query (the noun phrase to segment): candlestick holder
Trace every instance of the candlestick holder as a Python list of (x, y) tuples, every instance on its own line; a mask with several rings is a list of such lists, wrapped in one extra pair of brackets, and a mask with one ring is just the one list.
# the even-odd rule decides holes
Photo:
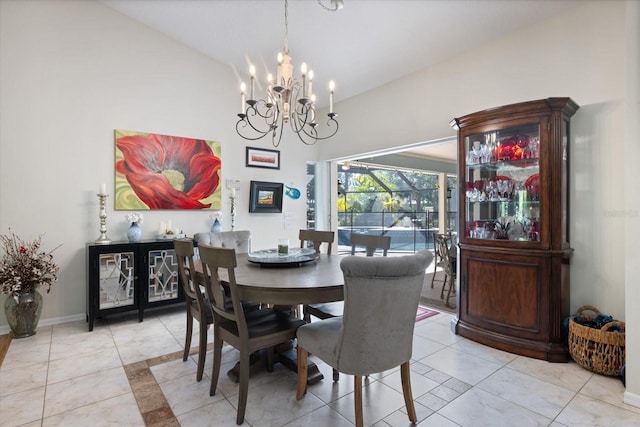
[(97, 195), (99, 199), (100, 211), (99, 209), (100, 227), (100, 234), (99, 238), (95, 240), (95, 243), (102, 244), (108, 244), (112, 242), (107, 236), (106, 220), (107, 216), (106, 209), (106, 199), (108, 196), (108, 194), (98, 193)]
[(235, 228), (236, 210), (236, 197), (232, 196), (230, 196), (230, 210), (231, 224), (231, 228), (232, 232)]

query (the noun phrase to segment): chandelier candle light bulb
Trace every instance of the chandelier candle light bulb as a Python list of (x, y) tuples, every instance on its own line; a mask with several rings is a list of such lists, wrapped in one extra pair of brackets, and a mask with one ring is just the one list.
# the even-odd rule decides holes
[(332, 114), (333, 112), (333, 98), (334, 94), (335, 84), (333, 80), (332, 79), (329, 83), (330, 97), (330, 102), (329, 113)]
[(250, 66), (250, 99), (253, 100), (255, 99), (254, 95), (255, 87), (255, 71), (256, 73), (255, 67), (252, 63)]
[(245, 105), (245, 99), (246, 85), (243, 81), (240, 86), (241, 94), (241, 111), (244, 111)]

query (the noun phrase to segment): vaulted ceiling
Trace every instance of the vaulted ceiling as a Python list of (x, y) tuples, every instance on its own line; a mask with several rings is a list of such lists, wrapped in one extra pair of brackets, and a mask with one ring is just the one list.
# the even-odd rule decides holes
[[(580, 0), (387, 0), (344, 0), (344, 8), (335, 12), (326, 10), (332, 0), (288, 0), (288, 45), (296, 68), (303, 60), (315, 72), (314, 87), (320, 106), (327, 103), (327, 94), (323, 90), (331, 79), (336, 81), (335, 102), (360, 94), (467, 51), (576, 6)], [(201, 52), (231, 67), (238, 76), (238, 81), (247, 79), (248, 63), (255, 63), (259, 77), (275, 71), (277, 53), (283, 49), (285, 33), (284, 26), (284, 0), (101, 0), (104, 4)], [(455, 159), (455, 148), (448, 144), (437, 144), (420, 150), (419, 155)]]

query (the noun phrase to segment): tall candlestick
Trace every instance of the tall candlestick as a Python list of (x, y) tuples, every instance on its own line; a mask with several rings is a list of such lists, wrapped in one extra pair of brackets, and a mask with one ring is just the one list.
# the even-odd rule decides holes
[(97, 195), (99, 199), (99, 203), (100, 207), (99, 211), (100, 225), (100, 234), (99, 238), (95, 240), (95, 243), (104, 244), (108, 244), (112, 241), (107, 237), (106, 220), (107, 215), (106, 212), (106, 199), (108, 196), (106, 193), (106, 189), (103, 190), (102, 187), (106, 185), (102, 183), (101, 188), (101, 193)]
[(236, 205), (235, 188), (231, 188), (230, 203), (230, 207), (231, 227), (231, 231), (234, 231), (235, 227), (236, 213)]

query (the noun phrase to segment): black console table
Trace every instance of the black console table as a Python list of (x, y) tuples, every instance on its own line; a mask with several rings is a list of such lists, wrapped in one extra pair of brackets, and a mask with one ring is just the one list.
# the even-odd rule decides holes
[(138, 310), (139, 322), (143, 321), (145, 309), (184, 301), (183, 291), (179, 283), (178, 265), (172, 240), (151, 240), (133, 243), (125, 242), (115, 242), (108, 244), (87, 243), (87, 319), (89, 331), (93, 330), (94, 320), (104, 315)]

